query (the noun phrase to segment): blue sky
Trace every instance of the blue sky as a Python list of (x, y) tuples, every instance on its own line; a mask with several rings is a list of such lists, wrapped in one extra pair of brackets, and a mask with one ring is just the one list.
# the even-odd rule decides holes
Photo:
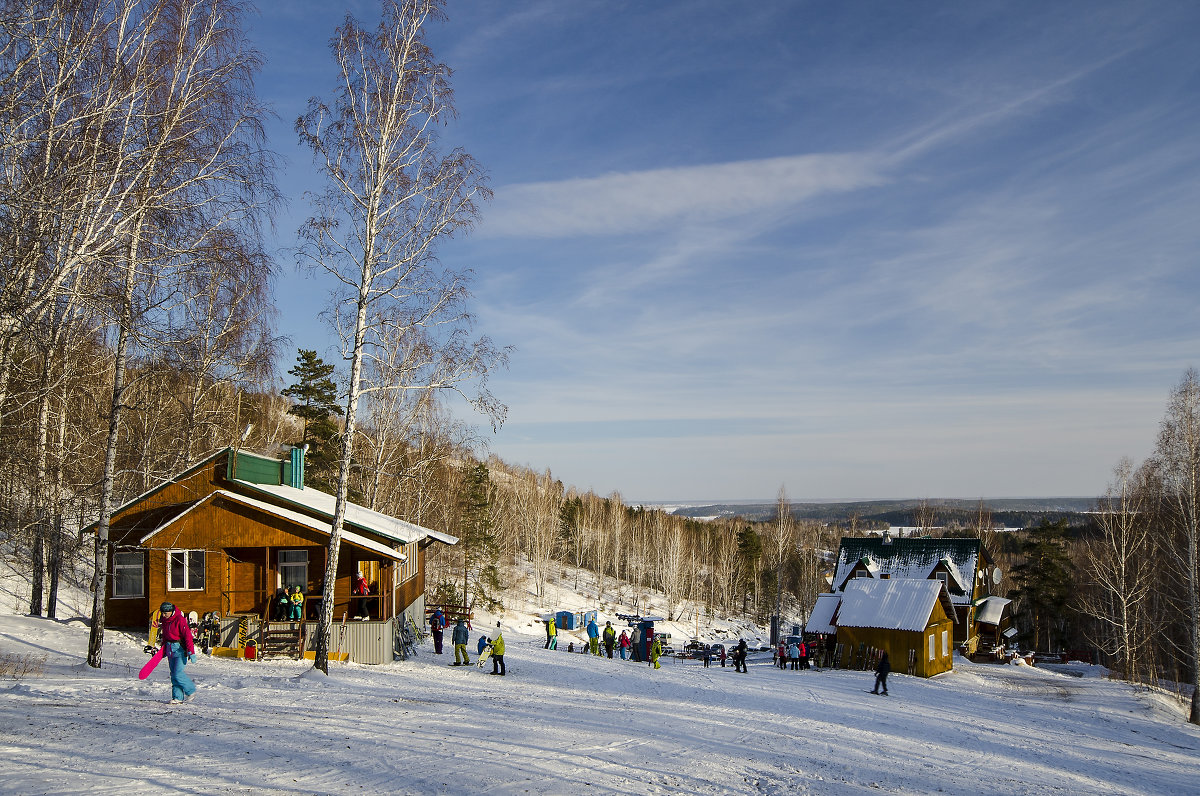
[[(450, 2), (449, 21), (429, 32), (436, 54), (453, 69), (459, 119), (442, 133), (445, 147), (462, 146), (487, 167), (495, 194), (473, 234), (440, 249), (444, 263), (473, 269), (478, 331), (517, 349), (490, 386), (510, 411), (490, 450), (509, 462), (550, 470), (564, 482), (634, 502), (770, 498), (784, 485), (792, 498), (1085, 496), (1102, 492), (1118, 459), (1150, 454), (1169, 390), (1200, 357), (1200, 57), (1200, 5), (1190, 2), (566, 2)], [(277, 245), (286, 249), (305, 213), (303, 191), (317, 186), (310, 158), (296, 147), (292, 124), (310, 94), (327, 92), (335, 78), (326, 43), (345, 11), (369, 20), (374, 2), (265, 4), (251, 34), (268, 60), (259, 87), (281, 118), (271, 131), (273, 147), (288, 160), (279, 182), (291, 203), (278, 218)], [(332, 362), (331, 336), (315, 320), (325, 288), (282, 257), (279, 303), (288, 369), (295, 347), (316, 348)]]

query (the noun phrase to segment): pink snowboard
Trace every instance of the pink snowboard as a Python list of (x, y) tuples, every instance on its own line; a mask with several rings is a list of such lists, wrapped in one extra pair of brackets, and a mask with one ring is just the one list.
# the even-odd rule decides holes
[(164, 648), (160, 647), (151, 657), (145, 665), (141, 669), (139, 673), (139, 679), (143, 680), (147, 679), (156, 667), (164, 657)]

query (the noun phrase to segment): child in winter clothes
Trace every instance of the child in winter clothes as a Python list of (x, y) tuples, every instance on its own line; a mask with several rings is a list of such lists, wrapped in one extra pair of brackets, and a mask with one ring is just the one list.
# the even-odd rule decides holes
[(165, 602), (160, 606), (159, 634), (169, 666), (172, 685), (172, 703), (192, 701), (197, 686), (184, 671), (185, 665), (195, 659), (194, 639), (186, 616), (171, 603)]

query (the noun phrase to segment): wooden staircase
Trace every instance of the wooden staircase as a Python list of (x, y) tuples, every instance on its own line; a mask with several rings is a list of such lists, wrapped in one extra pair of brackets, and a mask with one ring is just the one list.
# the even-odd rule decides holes
[(259, 655), (264, 658), (275, 657), (286, 657), (297, 659), (302, 658), (304, 639), (304, 621), (263, 621), (261, 628), (261, 643), (259, 649)]

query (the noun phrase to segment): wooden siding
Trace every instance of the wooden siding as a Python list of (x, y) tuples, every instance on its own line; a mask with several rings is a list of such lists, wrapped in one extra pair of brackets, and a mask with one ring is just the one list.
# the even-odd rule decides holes
[[(909, 650), (916, 650), (915, 668), (914, 675), (922, 677), (930, 677), (952, 669), (952, 661), (955, 645), (954, 623), (947, 614), (940, 599), (935, 602), (929, 619), (922, 631), (904, 631), (879, 628), (837, 626), (836, 641), (856, 650), (862, 645), (888, 651), (892, 672), (908, 673)], [(935, 638), (935, 655), (933, 661), (929, 661), (928, 640), (931, 635)], [(948, 645), (943, 652), (942, 631), (948, 632)]]

